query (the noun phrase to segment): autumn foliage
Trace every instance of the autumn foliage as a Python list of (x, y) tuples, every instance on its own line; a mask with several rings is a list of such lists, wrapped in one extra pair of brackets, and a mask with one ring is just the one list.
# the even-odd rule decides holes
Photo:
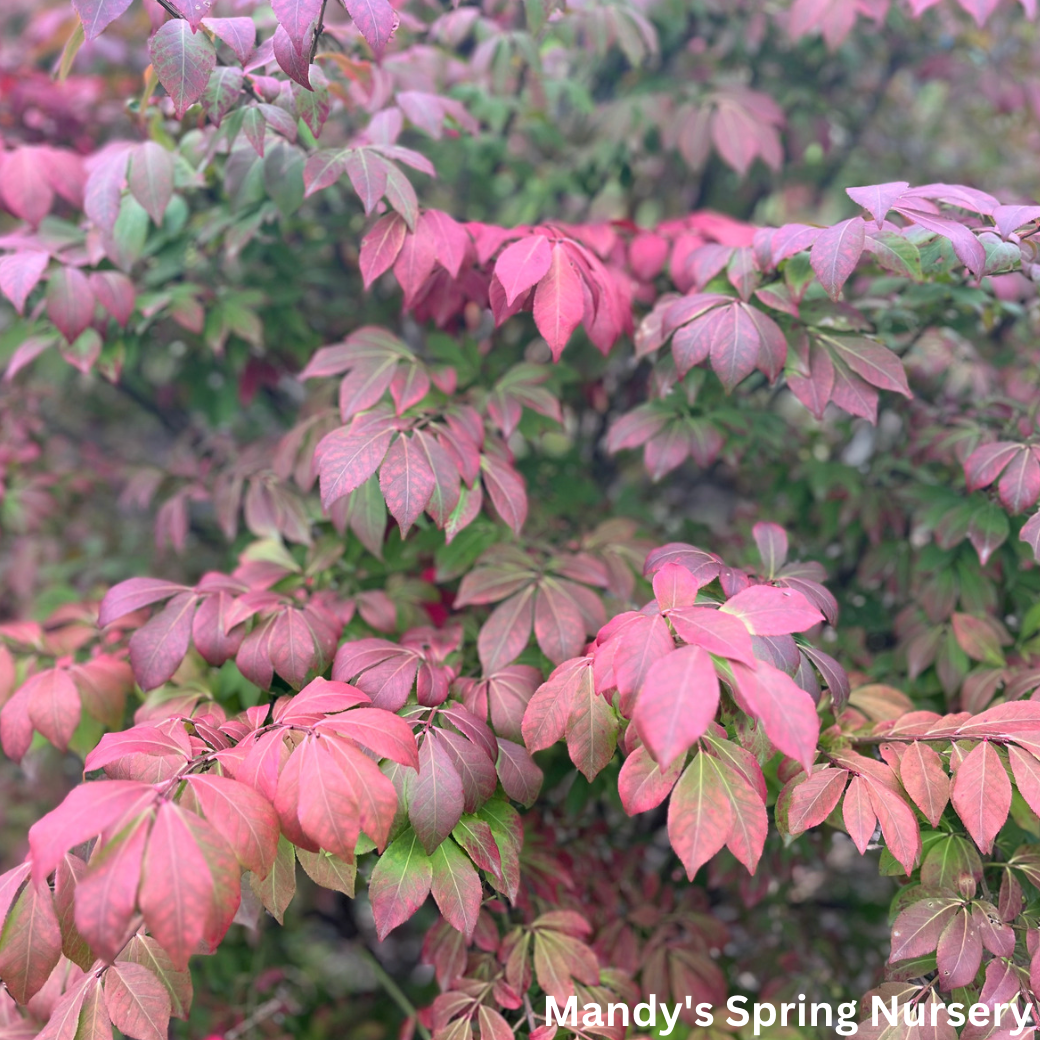
[[(1040, 994), (1040, 375), (1040, 205), (1035, 205), (1040, 82), (1033, 0), (703, 0), (613, 3), (254, 0), (16, 0), (0, 11), (0, 747), (0, 1039), (159, 1040), (169, 1035), (346, 1035), (310, 982), (243, 1003), (219, 981), (259, 960), (313, 916), (333, 922), (387, 999), (342, 998), (355, 1035), (452, 1040), (552, 1040), (544, 997), (598, 1004), (656, 998), (724, 1005), (729, 993), (858, 1001), (871, 988), (904, 1003), (1033, 1003)], [(879, 1040), (1000, 1040), (1009, 1027), (951, 1026), (860, 1028)], [(727, 1035), (682, 1013), (694, 1040)]]

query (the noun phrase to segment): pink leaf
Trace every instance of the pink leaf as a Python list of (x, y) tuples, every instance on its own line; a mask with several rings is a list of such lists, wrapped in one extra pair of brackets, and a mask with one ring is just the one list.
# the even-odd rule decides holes
[(825, 620), (819, 610), (810, 604), (804, 595), (792, 589), (765, 585), (753, 585), (737, 593), (719, 608), (722, 613), (731, 614), (739, 618), (751, 634), (763, 636), (787, 634), (804, 631)]
[(130, 5), (131, 0), (73, 0), (73, 6), (81, 18), (84, 28), (85, 40), (90, 41), (94, 39), (113, 21), (126, 11)]
[(345, 5), (355, 24), (368, 43), (377, 59), (381, 59), (391, 38), (399, 25), (399, 17), (387, 0), (344, 0)]
[(532, 234), (506, 247), (496, 261), (494, 271), (505, 291), (507, 305), (511, 306), (517, 298), (528, 289), (535, 285), (546, 275), (553, 261), (553, 247), (545, 236), (540, 234)]
[(29, 295), (40, 280), (50, 259), (48, 253), (32, 250), (23, 250), (4, 257), (0, 261), (0, 290), (8, 299), (20, 314)]
[(885, 217), (894, 204), (910, 187), (908, 182), (899, 181), (870, 186), (846, 188), (846, 192), (852, 200), (868, 210), (875, 220), (879, 229), (883, 227)]
[(734, 694), (742, 709), (761, 720), (766, 734), (779, 750), (800, 762), (810, 771), (815, 752), (819, 732), (819, 719), (813, 699), (785, 673), (761, 661), (754, 670), (733, 660), (730, 664), (734, 677)]

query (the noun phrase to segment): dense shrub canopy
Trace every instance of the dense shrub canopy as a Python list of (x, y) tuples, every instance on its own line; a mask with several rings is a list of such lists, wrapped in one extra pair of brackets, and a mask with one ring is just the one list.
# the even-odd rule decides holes
[[(1040, 64), (1034, 0), (489, 0), (481, 4), (303, 0), (8, 0), (0, 14), (0, 782), (0, 1038), (84, 1039), (178, 1035), (410, 1037), (551, 1040), (545, 996), (582, 1003), (809, 999), (1031, 1004), (1040, 978), (1040, 326), (1036, 156), (1040, 151)], [(860, 1027), (880, 1040), (997, 1040), (1011, 1028), (952, 1024), (941, 1014), (933, 1026)], [(718, 1037), (684, 1009), (680, 1036)], [(830, 1035), (807, 1024), (770, 1035)]]

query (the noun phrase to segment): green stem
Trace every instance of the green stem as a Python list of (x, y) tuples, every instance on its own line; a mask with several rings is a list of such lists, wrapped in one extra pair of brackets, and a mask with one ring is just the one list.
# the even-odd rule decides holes
[(416, 1018), (416, 1029), (422, 1040), (431, 1040), (431, 1034), (418, 1018), (417, 1010), (395, 981), (383, 967), (373, 953), (367, 947), (361, 946), (359, 948), (362, 956), (381, 985), (406, 1016)]

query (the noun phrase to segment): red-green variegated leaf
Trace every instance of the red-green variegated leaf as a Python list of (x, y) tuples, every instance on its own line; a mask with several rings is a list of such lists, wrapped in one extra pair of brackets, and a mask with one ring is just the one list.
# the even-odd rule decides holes
[(415, 832), (408, 829), (390, 844), (375, 865), (369, 883), (369, 893), (378, 937), (382, 940), (395, 928), (409, 919), (422, 905), (430, 893), (433, 874), (432, 864)]
[(106, 1007), (112, 1022), (122, 1033), (137, 1040), (166, 1040), (171, 1014), (170, 995), (159, 979), (143, 965), (130, 962), (117, 962), (104, 975), (104, 991)]
[(161, 25), (150, 41), (151, 57), (157, 76), (171, 98), (178, 116), (182, 116), (190, 106), (202, 97), (216, 63), (216, 54), (212, 43), (206, 33), (193, 31), (187, 22), (181, 19), (173, 19)]
[(472, 936), (477, 924), (482, 895), (482, 885), (476, 870), (468, 858), (450, 838), (446, 838), (430, 856), (432, 871), (431, 892), (438, 907), (446, 920), (469, 940)]
[(671, 845), (682, 862), (691, 882), (701, 866), (713, 857), (725, 845), (734, 821), (733, 808), (722, 780), (721, 767), (718, 761), (702, 751), (695, 756), (680, 778), (672, 792), (668, 812), (668, 832)]
[(62, 947), (62, 937), (50, 889), (45, 882), (35, 882), (30, 878), (8, 912), (0, 934), (0, 975), (7, 989), (18, 1003), (24, 1004), (41, 989), (60, 958)]

